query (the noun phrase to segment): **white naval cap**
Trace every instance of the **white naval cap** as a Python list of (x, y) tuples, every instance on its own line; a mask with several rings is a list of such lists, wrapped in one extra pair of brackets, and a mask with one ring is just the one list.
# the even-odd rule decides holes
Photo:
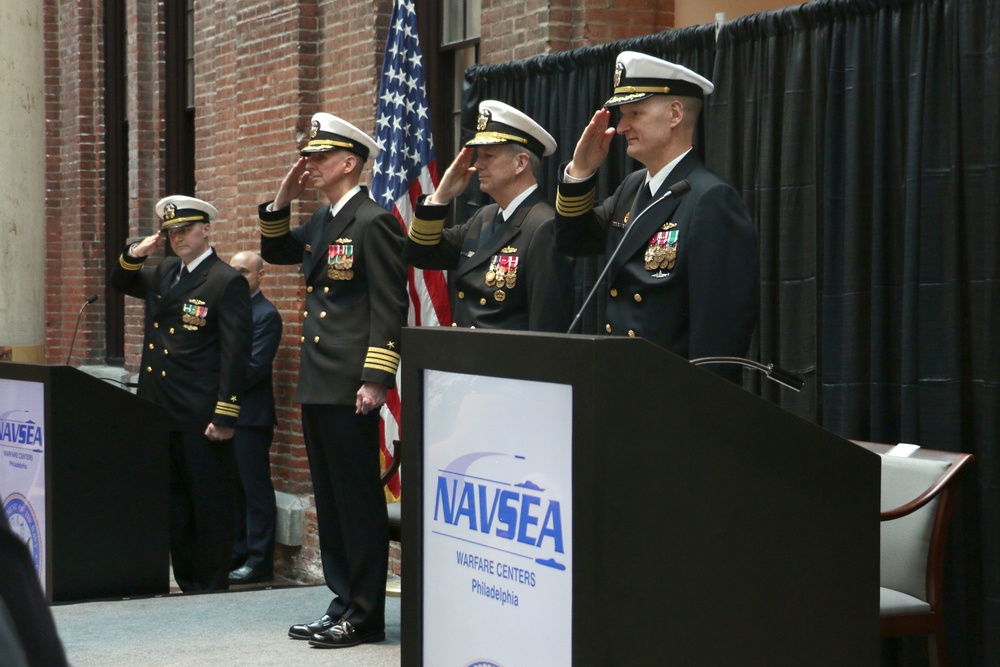
[(354, 153), (365, 160), (370, 156), (375, 158), (381, 150), (373, 139), (353, 125), (334, 115), (328, 113), (320, 112), (313, 115), (308, 143), (299, 151), (303, 156), (310, 153), (330, 151), (340, 148)]
[(683, 66), (645, 54), (626, 50), (617, 57), (614, 84), (614, 95), (605, 103), (606, 107), (616, 106), (646, 99), (656, 94), (666, 94), (702, 98), (715, 90), (712, 82), (691, 70)]
[(521, 111), (502, 102), (494, 100), (484, 100), (479, 105), (479, 115), (477, 123), (477, 134), (464, 146), (474, 146), (498, 144), (518, 144), (524, 146), (540, 157), (551, 155), (556, 150), (557, 144), (553, 137), (535, 121)]
[(155, 210), (157, 217), (161, 219), (161, 230), (176, 229), (185, 227), (195, 223), (209, 223), (213, 217), (218, 217), (218, 210), (210, 204), (197, 198), (181, 195), (174, 195), (163, 198), (155, 204)]

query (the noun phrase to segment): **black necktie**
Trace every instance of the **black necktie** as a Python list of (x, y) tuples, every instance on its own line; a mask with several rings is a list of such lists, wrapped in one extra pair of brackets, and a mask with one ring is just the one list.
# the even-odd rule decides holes
[(177, 277), (173, 284), (175, 285), (179, 283), (185, 277), (189, 274), (188, 266), (182, 265)]
[(504, 220), (503, 221), (502, 213), (499, 208), (496, 215), (488, 224), (484, 225), (480, 233), (477, 250), (482, 250), (493, 243), (498, 236), (502, 233)]
[(639, 189), (634, 202), (633, 209), (637, 217), (649, 204), (652, 200), (652, 194), (650, 189), (650, 185), (647, 181)]

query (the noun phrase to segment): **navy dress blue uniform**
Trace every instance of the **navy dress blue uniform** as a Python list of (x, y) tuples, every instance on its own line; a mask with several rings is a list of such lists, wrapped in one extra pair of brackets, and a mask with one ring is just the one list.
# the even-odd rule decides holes
[[(418, 204), (403, 255), (405, 262), (423, 269), (451, 270), (451, 297), (453, 326), (538, 331), (565, 332), (570, 322), (573, 284), (572, 259), (555, 250), (554, 210), (537, 189), (518, 206), (509, 219), (499, 224), (496, 233), (489, 232), (500, 211), (497, 204), (486, 205), (464, 224), (444, 229), (447, 206)], [(515, 268), (498, 284), (496, 280), (497, 269), (502, 266)]]
[[(271, 211), (270, 203), (260, 205), (261, 257), (273, 264), (300, 264), (306, 286), (296, 401), (302, 405), (302, 422), (313, 487), (324, 577), (334, 596), (323, 617), (312, 623), (292, 626), (288, 636), (322, 647), (343, 647), (384, 639), (385, 588), (388, 568), (388, 526), (385, 498), (380, 479), (379, 416), (377, 408), (361, 414), (356, 406), (362, 386), (369, 383), (393, 388), (400, 359), (400, 335), (408, 313), (407, 273), (401, 257), (404, 236), (397, 218), (374, 202), (364, 187), (356, 186), (363, 160), (379, 149), (373, 140), (355, 127), (328, 113), (314, 114), (310, 140), (301, 153), (327, 182), (325, 192), (339, 210), (324, 204), (304, 225), (290, 227), (290, 205)], [(349, 172), (338, 171), (332, 177), (323, 173), (324, 160), (347, 165), (346, 151), (360, 158)], [(301, 158), (286, 180), (298, 181)]]
[[(419, 199), (404, 251), (404, 260), (418, 268), (450, 271), (452, 326), (558, 332), (565, 332), (570, 322), (573, 296), (573, 260), (555, 249), (554, 209), (543, 199), (536, 181), (542, 158), (551, 155), (558, 147), (553, 137), (533, 119), (514, 107), (496, 100), (482, 100), (479, 105), (476, 134), (470, 139), (445, 173), (435, 194)], [(474, 172), (480, 175), (480, 188), (497, 202), (483, 207), (466, 222), (445, 230), (449, 202), (465, 190)], [(473, 152), (478, 156), (473, 166)]]
[[(564, 166), (556, 200), (557, 247), (570, 255), (611, 255), (622, 244), (607, 270), (607, 303), (603, 326), (605, 334), (643, 337), (683, 357), (729, 356), (742, 357), (747, 353), (758, 316), (758, 267), (756, 235), (749, 213), (737, 191), (701, 164), (691, 143), (702, 98), (715, 88), (709, 81), (687, 68), (644, 54), (626, 51), (617, 57), (614, 94), (604, 106), (622, 106), (623, 115), (616, 132), (627, 136), (629, 155), (658, 166), (652, 179), (645, 168), (630, 174), (609, 198), (597, 205), (594, 157), (607, 155), (609, 111), (599, 110), (578, 143), (573, 162), (578, 175), (592, 174), (582, 182), (572, 178)], [(740, 368), (712, 366), (712, 370), (738, 383)], [(680, 181), (687, 180), (691, 190), (679, 196), (663, 197)], [(657, 184), (651, 193), (647, 181)]]
[(250, 352), (251, 318), (250, 295), (246, 279), (218, 257), (214, 250), (192, 272), (175, 282), (183, 266), (177, 257), (167, 257), (156, 266), (144, 266), (145, 258), (131, 256), (126, 249), (110, 276), (113, 287), (145, 302), (145, 329), (138, 395), (166, 408), (170, 423), (171, 471), (171, 560), (176, 581), (183, 591), (218, 590), (227, 589), (232, 537), (233, 496), (236, 474), (232, 440), (213, 442), (204, 435), (208, 423), (234, 428), (240, 413), (247, 363)]
[(251, 297), (253, 328), (252, 344), (243, 403), (233, 439), (240, 487), (236, 496), (236, 527), (233, 544), (233, 563), (247, 566), (253, 574), (268, 575), (272, 573), (276, 518), (276, 500), (272, 481), (269, 454), (276, 422), (272, 364), (280, 344), (282, 332), (282, 318), (276, 307), (258, 289)]
[[(701, 164), (693, 150), (678, 163), (652, 198), (653, 203), (675, 183), (686, 178), (692, 187), (686, 195), (659, 200), (639, 218), (607, 273), (607, 304), (604, 324), (605, 334), (643, 337), (685, 358), (746, 355), (758, 314), (757, 248), (755, 232), (744, 203), (735, 190)], [(629, 175), (614, 194), (594, 209), (585, 205), (595, 199), (596, 177), (581, 183), (559, 183), (556, 222), (559, 248), (570, 255), (611, 255), (626, 231), (626, 221), (636, 219), (640, 211), (633, 206), (648, 173), (643, 169)]]

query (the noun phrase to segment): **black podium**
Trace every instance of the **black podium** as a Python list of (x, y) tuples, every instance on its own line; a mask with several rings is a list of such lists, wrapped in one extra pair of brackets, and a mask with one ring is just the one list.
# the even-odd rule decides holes
[(50, 602), (169, 593), (169, 469), (166, 415), (161, 408), (126, 391), (69, 366), (50, 366), (0, 362), (0, 383), (17, 380), (26, 390), (40, 389), (44, 397), (44, 421), (39, 425), (37, 415), (30, 415), (34, 424), (30, 433), (44, 432), (44, 451), (39, 444), (26, 447), (23, 426), (20, 447), (15, 442), (14, 454), (31, 459), (32, 451), (44, 459), (44, 588)]
[[(540, 588), (554, 561), (571, 562), (571, 602), (547, 615), (572, 627), (567, 652), (533, 648), (516, 659), (523, 665), (674, 665), (861, 666), (878, 664), (880, 463), (877, 456), (643, 340), (505, 332), (409, 328), (403, 331), (403, 438), (407, 448), (402, 534), (405, 554), (402, 606), (402, 665), (436, 667), (430, 657), (443, 636), (460, 645), (479, 635), (476, 626), (489, 623), (498, 643), (469, 646), (458, 664), (515, 665), (507, 650), (531, 630), (517, 616), (546, 595)], [(522, 501), (520, 532), (508, 553), (496, 548), (500, 513), (545, 483), (507, 485), (456, 462), (463, 470), (430, 469), (440, 442), (424, 442), (428, 434), (463, 430), (427, 423), (441, 413), (439, 389), (472, 378), (508, 378), (571, 391), (571, 444), (564, 453), (572, 483), (572, 519), (565, 539), (572, 552), (533, 562), (522, 556), (533, 540), (555, 546), (551, 500)], [(489, 411), (472, 416), (479, 462), (512, 425), (541, 416), (512, 414), (494, 394)], [(464, 571), (472, 587), (446, 593), (455, 604), (497, 615), (497, 620), (475, 618), (477, 610), (455, 617), (434, 587), (441, 568)], [(529, 457), (547, 442), (530, 442), (521, 448)], [(465, 400), (448, 413), (461, 422)], [(442, 540), (448, 557), (437, 563)], [(457, 534), (442, 516), (466, 532)]]

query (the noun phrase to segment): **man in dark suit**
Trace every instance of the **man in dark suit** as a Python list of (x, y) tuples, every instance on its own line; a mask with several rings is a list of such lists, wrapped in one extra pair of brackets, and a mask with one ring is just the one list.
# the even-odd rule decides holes
[[(315, 621), (291, 626), (289, 636), (326, 649), (384, 640), (385, 581), (388, 567), (388, 528), (385, 498), (380, 481), (379, 410), (394, 382), (400, 359), (400, 334), (408, 313), (407, 274), (401, 255), (404, 236), (397, 218), (376, 204), (359, 182), (366, 158), (379, 154), (377, 143), (354, 126), (329, 113), (314, 114), (309, 141), (282, 182), (274, 200), (259, 207), (262, 257), (272, 264), (300, 264), (306, 284), (296, 401), (302, 405), (302, 422), (315, 499), (324, 577), (334, 596), (324, 615)], [(302, 226), (290, 228), (290, 205), (309, 185), (318, 189), (329, 200)]]
[(246, 278), (250, 287), (253, 325), (252, 349), (248, 367), (243, 404), (234, 434), (234, 448), (238, 472), (236, 503), (236, 527), (233, 544), (233, 568), (228, 577), (230, 584), (245, 584), (272, 578), (276, 516), (276, 501), (271, 475), (269, 452), (272, 443), (276, 417), (272, 375), (272, 364), (281, 341), (282, 319), (277, 309), (263, 294), (259, 287), (264, 273), (263, 259), (254, 252), (245, 251), (237, 254), (230, 260), (230, 265)]
[[(628, 234), (607, 275), (606, 334), (641, 336), (688, 359), (709, 356), (745, 356), (758, 316), (758, 265), (755, 230), (745, 206), (736, 190), (702, 165), (691, 144), (704, 97), (715, 88), (711, 82), (687, 68), (637, 52), (623, 52), (617, 60), (615, 93), (591, 119), (563, 172), (556, 203), (557, 244), (570, 255), (611, 254)], [(628, 141), (627, 154), (647, 167), (628, 176), (610, 197), (595, 207), (597, 169), (605, 159), (615, 131)], [(691, 189), (686, 195), (664, 197), (675, 183), (687, 179)], [(609, 127), (611, 114), (606, 107), (618, 107), (622, 113), (616, 129)], [(739, 368), (719, 372), (739, 383)]]
[[(556, 150), (556, 142), (538, 123), (520, 111), (501, 102), (488, 100), (481, 102), (476, 135), (465, 146), (444, 175), (436, 192), (418, 203), (403, 255), (406, 262), (423, 269), (438, 269), (451, 271), (451, 298), (453, 326), (565, 332), (570, 321), (573, 293), (572, 260), (555, 249), (554, 211), (538, 189), (537, 181), (542, 159)], [(444, 230), (449, 203), (465, 190), (473, 174), (478, 174), (480, 189), (492, 197), (497, 204), (483, 207), (466, 223)]]
[[(155, 212), (162, 221), (160, 231), (127, 248), (110, 274), (114, 288), (145, 301), (145, 329), (138, 395), (164, 407), (170, 420), (171, 561), (176, 582), (184, 592), (228, 589), (233, 525), (233, 488), (237, 481), (232, 440), (239, 413), (251, 341), (251, 307), (247, 280), (219, 258), (209, 243), (211, 220), (219, 214), (212, 205), (193, 197), (173, 196), (158, 201)], [(143, 266), (147, 258), (160, 247), (167, 236), (177, 257), (168, 257), (155, 266)]]

